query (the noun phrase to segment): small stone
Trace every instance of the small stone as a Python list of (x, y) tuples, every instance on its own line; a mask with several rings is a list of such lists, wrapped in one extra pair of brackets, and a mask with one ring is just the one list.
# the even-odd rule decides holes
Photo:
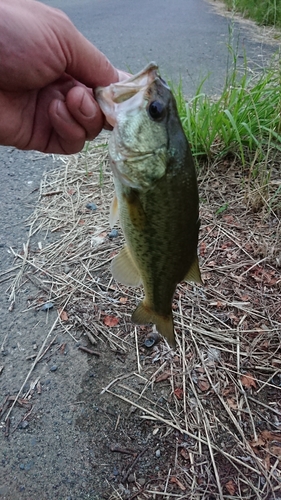
[(150, 348), (155, 345), (159, 342), (161, 338), (159, 334), (157, 332), (153, 332), (149, 334), (148, 334), (144, 341), (145, 348), (146, 347)]
[(57, 364), (56, 366), (55, 364), (51, 366), (50, 371), (54, 372), (55, 371), (57, 370)]
[(26, 464), (25, 466), (25, 470), (28, 471), (33, 467), (34, 463), (35, 462), (31, 460), (31, 461)]
[(116, 238), (118, 235), (118, 230), (114, 229), (112, 229), (110, 233), (109, 232), (108, 237), (112, 239), (112, 238)]
[(160, 449), (156, 450), (155, 456), (157, 457), (155, 458), (159, 458), (161, 454)]
[(273, 385), (281, 387), (281, 374), (278, 374), (274, 376), (271, 380), (271, 382)]
[(20, 427), (23, 429), (27, 428), (29, 425), (29, 423), (25, 420), (21, 422)]
[(20, 464), (19, 466), (21, 470), (24, 470), (25, 469), (25, 465), (24, 464)]
[(95, 203), (88, 203), (86, 206), (86, 208), (93, 211), (97, 210), (97, 205), (96, 207)]
[(146, 479), (145, 478), (141, 478), (137, 480), (139, 481), (137, 482), (141, 485), (139, 486), (144, 486), (146, 482)]
[(51, 302), (48, 302), (44, 304), (41, 308), (42, 311), (46, 311), (53, 308), (54, 306), (55, 305)]
[(128, 483), (132, 483), (135, 482), (135, 478), (134, 474), (130, 474), (128, 477)]

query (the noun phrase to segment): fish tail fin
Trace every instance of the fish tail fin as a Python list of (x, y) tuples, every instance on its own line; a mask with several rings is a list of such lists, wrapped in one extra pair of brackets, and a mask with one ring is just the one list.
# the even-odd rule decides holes
[(176, 344), (175, 342), (174, 327), (173, 322), (172, 313), (166, 316), (161, 315), (156, 312), (152, 309), (144, 304), (144, 302), (141, 302), (132, 315), (132, 321), (137, 324), (143, 324), (154, 323), (159, 333), (166, 337), (169, 343), (174, 348)]

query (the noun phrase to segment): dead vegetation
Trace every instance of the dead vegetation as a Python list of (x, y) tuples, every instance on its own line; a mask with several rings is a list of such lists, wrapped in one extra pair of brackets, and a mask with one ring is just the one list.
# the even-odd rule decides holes
[[(23, 254), (14, 256), (23, 263), (10, 290), (12, 302), (24, 276), (38, 286), (38, 295), (27, 306), (36, 309), (51, 301), (58, 310), (58, 321), (65, 332), (76, 343), (85, 332), (93, 349), (102, 342), (121, 355), (135, 348), (135, 365), (130, 373), (111, 381), (103, 391), (127, 403), (129, 408), (135, 408), (134, 417), (151, 424), (153, 435), (157, 435), (160, 442), (167, 443), (167, 468), (160, 470), (157, 477), (139, 485), (137, 479), (129, 484), (126, 476), (122, 484), (112, 486), (111, 499), (245, 499), (272, 500), (281, 496), (281, 300), (281, 265), (280, 222), (277, 208), (274, 212), (267, 205), (264, 192), (250, 185), (235, 164), (225, 161), (211, 167), (199, 179), (201, 206), (201, 225), (199, 251), (204, 287), (183, 283), (178, 286), (173, 304), (177, 343), (176, 351), (171, 350), (165, 341), (157, 342), (149, 349), (144, 346), (144, 340), (151, 331), (150, 327), (135, 327), (130, 320), (131, 313), (142, 296), (142, 290), (124, 287), (113, 281), (108, 264), (122, 245), (121, 231), (111, 235), (108, 221), (110, 204), (113, 194), (113, 185), (107, 157), (106, 139), (102, 139), (86, 152), (69, 158), (62, 158), (62, 167), (43, 178), (38, 205), (30, 221), (30, 238)], [(254, 192), (266, 201), (253, 211)], [(36, 249), (32, 244), (33, 237), (39, 230), (42, 237)], [(56, 240), (48, 244), (48, 236), (57, 232)]]

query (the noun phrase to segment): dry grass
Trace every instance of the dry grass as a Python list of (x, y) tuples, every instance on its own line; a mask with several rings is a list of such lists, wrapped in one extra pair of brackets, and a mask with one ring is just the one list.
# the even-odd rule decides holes
[[(281, 489), (281, 373), (280, 342), (281, 338), (280, 267), (281, 263), (280, 222), (277, 215), (266, 208), (254, 213), (245, 180), (229, 162), (213, 165), (199, 181), (201, 204), (201, 227), (199, 251), (204, 287), (183, 283), (178, 286), (173, 306), (176, 331), (177, 349), (172, 351), (164, 340), (149, 350), (143, 346), (144, 337), (152, 330), (148, 327), (136, 327), (129, 322), (131, 313), (142, 294), (142, 289), (128, 289), (113, 281), (109, 271), (109, 263), (122, 244), (122, 237), (109, 238), (109, 207), (113, 194), (112, 178), (108, 164), (106, 138), (83, 154), (63, 159), (62, 169), (54, 171), (43, 179), (37, 208), (30, 221), (30, 237), (40, 229), (45, 236), (35, 252), (27, 244), (24, 255), (17, 255), (23, 264), (11, 290), (13, 301), (23, 276), (38, 285), (39, 294), (28, 307), (38, 308), (51, 300), (59, 308), (64, 308), (60, 315), (61, 327), (76, 341), (86, 332), (91, 343), (106, 342), (117, 352), (136, 349), (136, 363), (132, 372), (111, 382), (104, 391), (136, 408), (140, 419), (153, 421), (153, 430), (161, 439), (169, 435), (173, 448), (174, 463), (159, 480), (141, 486), (136, 483), (128, 496), (121, 487), (112, 491), (111, 499), (125, 498), (150, 499), (278, 499)], [(58, 232), (58, 238), (48, 244), (46, 236)], [(85, 208), (88, 202), (97, 204), (96, 212)]]

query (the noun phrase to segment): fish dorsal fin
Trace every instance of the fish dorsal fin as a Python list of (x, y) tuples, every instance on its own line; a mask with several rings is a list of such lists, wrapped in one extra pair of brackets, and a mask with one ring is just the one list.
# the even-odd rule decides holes
[(118, 219), (118, 202), (116, 194), (114, 192), (114, 196), (111, 203), (110, 210), (109, 222), (111, 228), (115, 225)]
[(154, 311), (149, 307), (148, 307), (143, 300), (139, 305), (133, 313), (132, 317), (132, 321), (137, 324), (143, 324), (154, 323), (159, 333), (166, 337), (169, 343), (173, 347), (175, 347), (175, 339), (173, 321), (172, 314), (166, 315), (168, 316), (163, 316)]
[(184, 280), (189, 281), (191, 281), (197, 283), (202, 284), (201, 274), (200, 272), (198, 260), (198, 259), (197, 255), (195, 259), (184, 278)]
[(118, 281), (125, 285), (132, 286), (136, 287), (141, 285), (141, 277), (137, 267), (134, 262), (132, 258), (129, 250), (127, 246), (125, 246), (113, 260), (111, 265), (111, 269), (113, 277)]

